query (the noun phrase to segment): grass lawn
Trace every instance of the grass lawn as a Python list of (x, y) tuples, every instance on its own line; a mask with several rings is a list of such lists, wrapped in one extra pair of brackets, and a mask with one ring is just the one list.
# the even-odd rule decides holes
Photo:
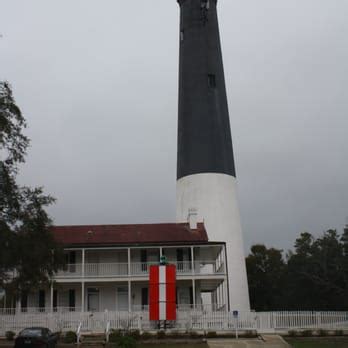
[(148, 347), (155, 348), (209, 348), (207, 344), (163, 344), (149, 345), (143, 344), (145, 345), (137, 345), (137, 348), (150, 348)]
[(295, 348), (348, 348), (348, 337), (326, 337), (324, 338), (288, 338), (285, 340)]

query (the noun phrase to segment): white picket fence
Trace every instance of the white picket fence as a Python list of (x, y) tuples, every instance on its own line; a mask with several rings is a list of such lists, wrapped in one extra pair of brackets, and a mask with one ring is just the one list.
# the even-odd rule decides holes
[[(281, 331), (315, 329), (338, 330), (348, 330), (348, 312), (306, 312), (302, 311), (296, 312), (240, 312), (237, 319), (231, 312), (219, 311), (199, 311), (178, 311), (176, 322), (170, 323), (169, 328), (186, 331), (234, 331), (236, 327), (240, 330), (255, 330), (261, 333)], [(106, 312), (83, 313), (79, 312), (27, 313), (7, 314), (3, 312), (0, 316), (0, 336), (4, 335), (6, 331), (18, 332), (26, 327), (41, 326), (47, 327), (54, 331), (76, 330), (81, 323), (82, 331), (104, 332), (107, 326), (114, 329), (149, 331), (157, 329), (156, 324), (149, 321), (148, 311), (140, 312), (118, 312), (104, 311)]]

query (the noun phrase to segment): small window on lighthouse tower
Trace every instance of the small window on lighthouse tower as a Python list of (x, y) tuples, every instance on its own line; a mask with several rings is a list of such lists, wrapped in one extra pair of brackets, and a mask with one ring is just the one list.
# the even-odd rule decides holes
[(183, 41), (184, 41), (184, 30), (181, 30), (180, 35), (180, 40)]
[(215, 74), (208, 74), (208, 84), (209, 88), (216, 88), (216, 78)]

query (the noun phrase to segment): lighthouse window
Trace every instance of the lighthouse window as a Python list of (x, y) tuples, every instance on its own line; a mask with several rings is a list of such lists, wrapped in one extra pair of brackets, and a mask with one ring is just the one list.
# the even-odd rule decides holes
[(209, 88), (216, 88), (216, 78), (215, 74), (208, 74), (208, 84)]
[(184, 41), (184, 30), (181, 30), (180, 35), (180, 40), (183, 41)]

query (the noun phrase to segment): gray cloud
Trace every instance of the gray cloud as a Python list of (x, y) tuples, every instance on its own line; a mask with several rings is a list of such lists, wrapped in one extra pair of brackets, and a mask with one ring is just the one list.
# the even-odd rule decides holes
[[(99, 2), (89, 0), (49, 2), (42, 0), (18, 1), (0, 0), (0, 78), (12, 82), (16, 98), (29, 123), (28, 134), (32, 140), (27, 163), (22, 169), (21, 180), (25, 184), (42, 185), (59, 200), (50, 210), (56, 224), (89, 224), (175, 221), (175, 186), (179, 8), (174, 0), (126, 1), (106, 0)], [(291, 246), (297, 234), (304, 230), (317, 234), (330, 227), (341, 228), (348, 213), (348, 148), (347, 144), (348, 114), (348, 3), (337, 0), (266, 0), (219, 0), (220, 22), (233, 138), (239, 186), (239, 196), (246, 249), (253, 243), (260, 242), (286, 249)]]

